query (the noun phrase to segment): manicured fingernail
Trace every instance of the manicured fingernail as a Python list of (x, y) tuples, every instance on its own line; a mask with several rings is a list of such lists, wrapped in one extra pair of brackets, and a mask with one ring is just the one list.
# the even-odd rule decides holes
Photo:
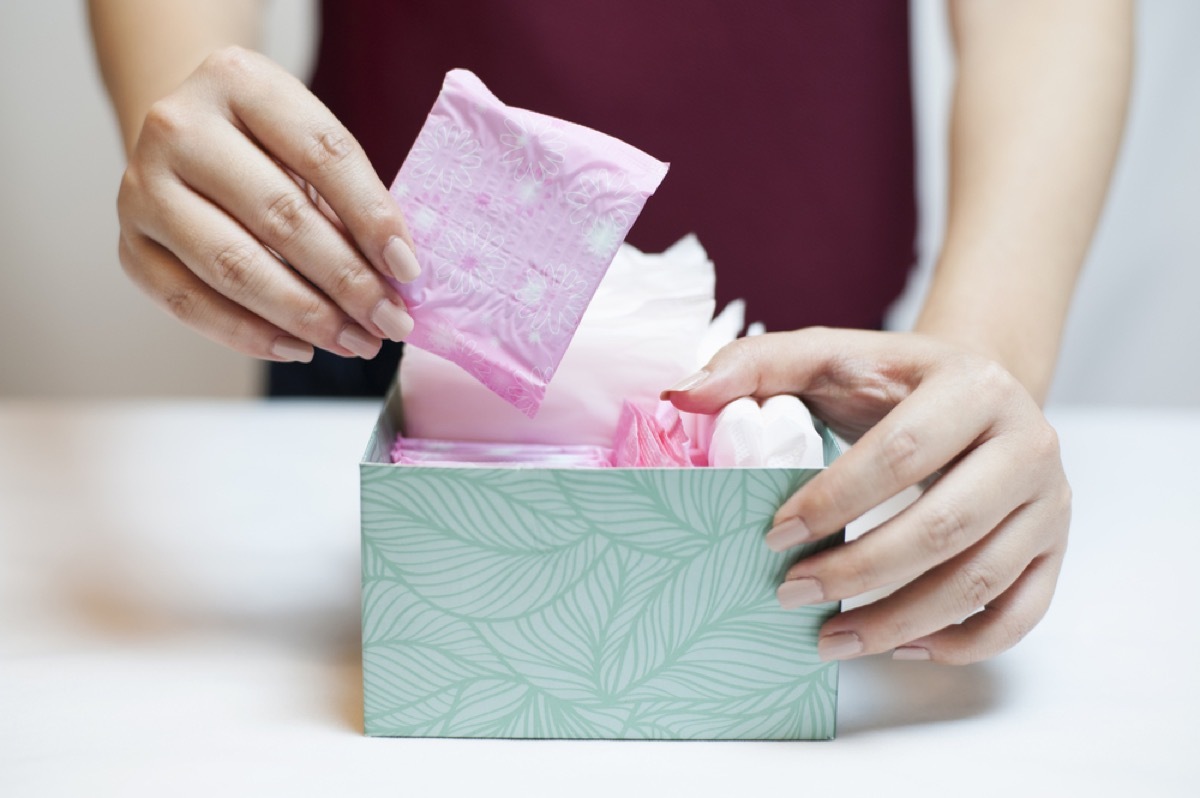
[(665, 400), (671, 392), (685, 392), (693, 389), (698, 386), (707, 379), (710, 375), (708, 371), (702, 370), (683, 379), (673, 386), (660, 394), (660, 398)]
[(812, 533), (803, 521), (798, 516), (788, 519), (769, 530), (765, 537), (766, 544), (772, 551), (781, 552), (806, 541), (812, 537)]
[(927, 661), (931, 659), (931, 655), (928, 649), (916, 646), (903, 646), (895, 649), (892, 654), (892, 659), (897, 660), (922, 661)]
[(372, 359), (378, 353), (382, 343), (367, 334), (355, 325), (347, 325), (338, 336), (336, 340), (339, 345), (363, 359)]
[(401, 282), (410, 282), (420, 275), (421, 269), (412, 250), (406, 242), (398, 236), (393, 236), (387, 243), (383, 252), (383, 259), (394, 277)]
[(803, 606), (819, 603), (824, 600), (823, 588), (820, 582), (814, 578), (807, 577), (783, 582), (777, 589), (777, 598), (781, 606), (785, 609), (793, 609)]
[(860, 654), (864, 648), (863, 644), (856, 632), (839, 632), (820, 638), (818, 642), (818, 655), (822, 661), (846, 659)]
[(282, 336), (275, 339), (270, 350), (273, 356), (289, 362), (309, 362), (313, 359), (314, 351), (312, 346), (295, 338)]
[(401, 307), (387, 299), (382, 299), (376, 306), (370, 317), (372, 322), (382, 330), (389, 339), (395, 341), (401, 341), (411, 333), (414, 327), (414, 322), (410, 315)]

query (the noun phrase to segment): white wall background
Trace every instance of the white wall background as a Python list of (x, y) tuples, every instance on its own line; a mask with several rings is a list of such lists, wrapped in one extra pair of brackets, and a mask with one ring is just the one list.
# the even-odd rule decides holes
[[(0, 13), (0, 397), (178, 396), (249, 396), (259, 391), (260, 364), (217, 346), (180, 325), (139, 293), (122, 273), (116, 253), (118, 230), (114, 201), (125, 161), (119, 136), (93, 57), (84, 2), (77, 0), (1, 0)], [(276, 0), (267, 4), (264, 50), (296, 74), (308, 74), (315, 26), (312, 0)]]
[[(51, 397), (170, 395), (243, 396), (257, 392), (259, 365), (207, 342), (158, 311), (125, 280), (116, 258), (115, 193), (123, 165), (120, 145), (91, 54), (83, 4), (77, 0), (8, 0), (0, 4), (0, 396)], [(1138, 10), (1138, 62), (1130, 122), (1110, 201), (1077, 295), (1052, 401), (1063, 403), (1103, 403), (1200, 406), (1200, 94), (1200, 4), (1191, 0), (1143, 0)], [(911, 317), (942, 226), (946, 102), (952, 67), (940, 0), (913, 1), (923, 251), (928, 253), (893, 321), (901, 326)], [(314, 28), (312, 0), (270, 2), (265, 50), (299, 75), (309, 69)]]

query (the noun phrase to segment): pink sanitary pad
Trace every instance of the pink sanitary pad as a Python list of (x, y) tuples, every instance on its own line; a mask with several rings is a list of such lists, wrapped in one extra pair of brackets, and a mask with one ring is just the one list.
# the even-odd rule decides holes
[(613, 465), (617, 467), (688, 467), (692, 465), (689, 455), (690, 444), (679, 412), (669, 402), (660, 402), (654, 414), (647, 412), (634, 403), (625, 401), (614, 437)]
[(416, 324), (408, 343), (451, 360), (531, 418), (535, 413), (598, 284), (644, 204), (665, 176), (667, 165), (625, 143), (594, 130), (501, 103), (472, 72), (456, 69), (447, 74), (441, 93), (390, 190), (409, 222), (423, 274), (412, 284), (396, 284)]

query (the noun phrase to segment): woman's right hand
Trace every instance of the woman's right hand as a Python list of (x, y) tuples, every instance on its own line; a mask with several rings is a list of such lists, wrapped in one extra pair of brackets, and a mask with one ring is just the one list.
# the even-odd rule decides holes
[(255, 357), (279, 361), (310, 361), (315, 346), (343, 356), (375, 357), (383, 339), (403, 340), (414, 324), (385, 274), (407, 283), (420, 273), (405, 220), (355, 139), (302, 83), (262, 55), (232, 46), (210, 56), (176, 91), (155, 103), (148, 112), (121, 185), (118, 201), (121, 264), (137, 285), (177, 318), (216, 342)]

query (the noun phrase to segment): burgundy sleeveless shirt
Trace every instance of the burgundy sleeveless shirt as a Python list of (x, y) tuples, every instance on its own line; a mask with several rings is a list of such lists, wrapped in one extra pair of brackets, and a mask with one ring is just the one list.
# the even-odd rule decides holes
[(718, 307), (737, 296), (747, 299), (747, 316), (777, 331), (817, 324), (877, 329), (914, 260), (915, 212), (907, 5), (895, 2), (658, 0), (467, 2), (459, 0), (344, 0), (323, 4), (320, 48), (312, 88), (362, 143), (384, 182), (390, 184), (438, 93), (445, 72), (457, 66), (472, 70), (507, 104), (529, 108), (608, 132), (672, 164), (670, 171), (628, 238), (642, 250), (661, 250), (689, 232), (695, 232), (717, 266)]

